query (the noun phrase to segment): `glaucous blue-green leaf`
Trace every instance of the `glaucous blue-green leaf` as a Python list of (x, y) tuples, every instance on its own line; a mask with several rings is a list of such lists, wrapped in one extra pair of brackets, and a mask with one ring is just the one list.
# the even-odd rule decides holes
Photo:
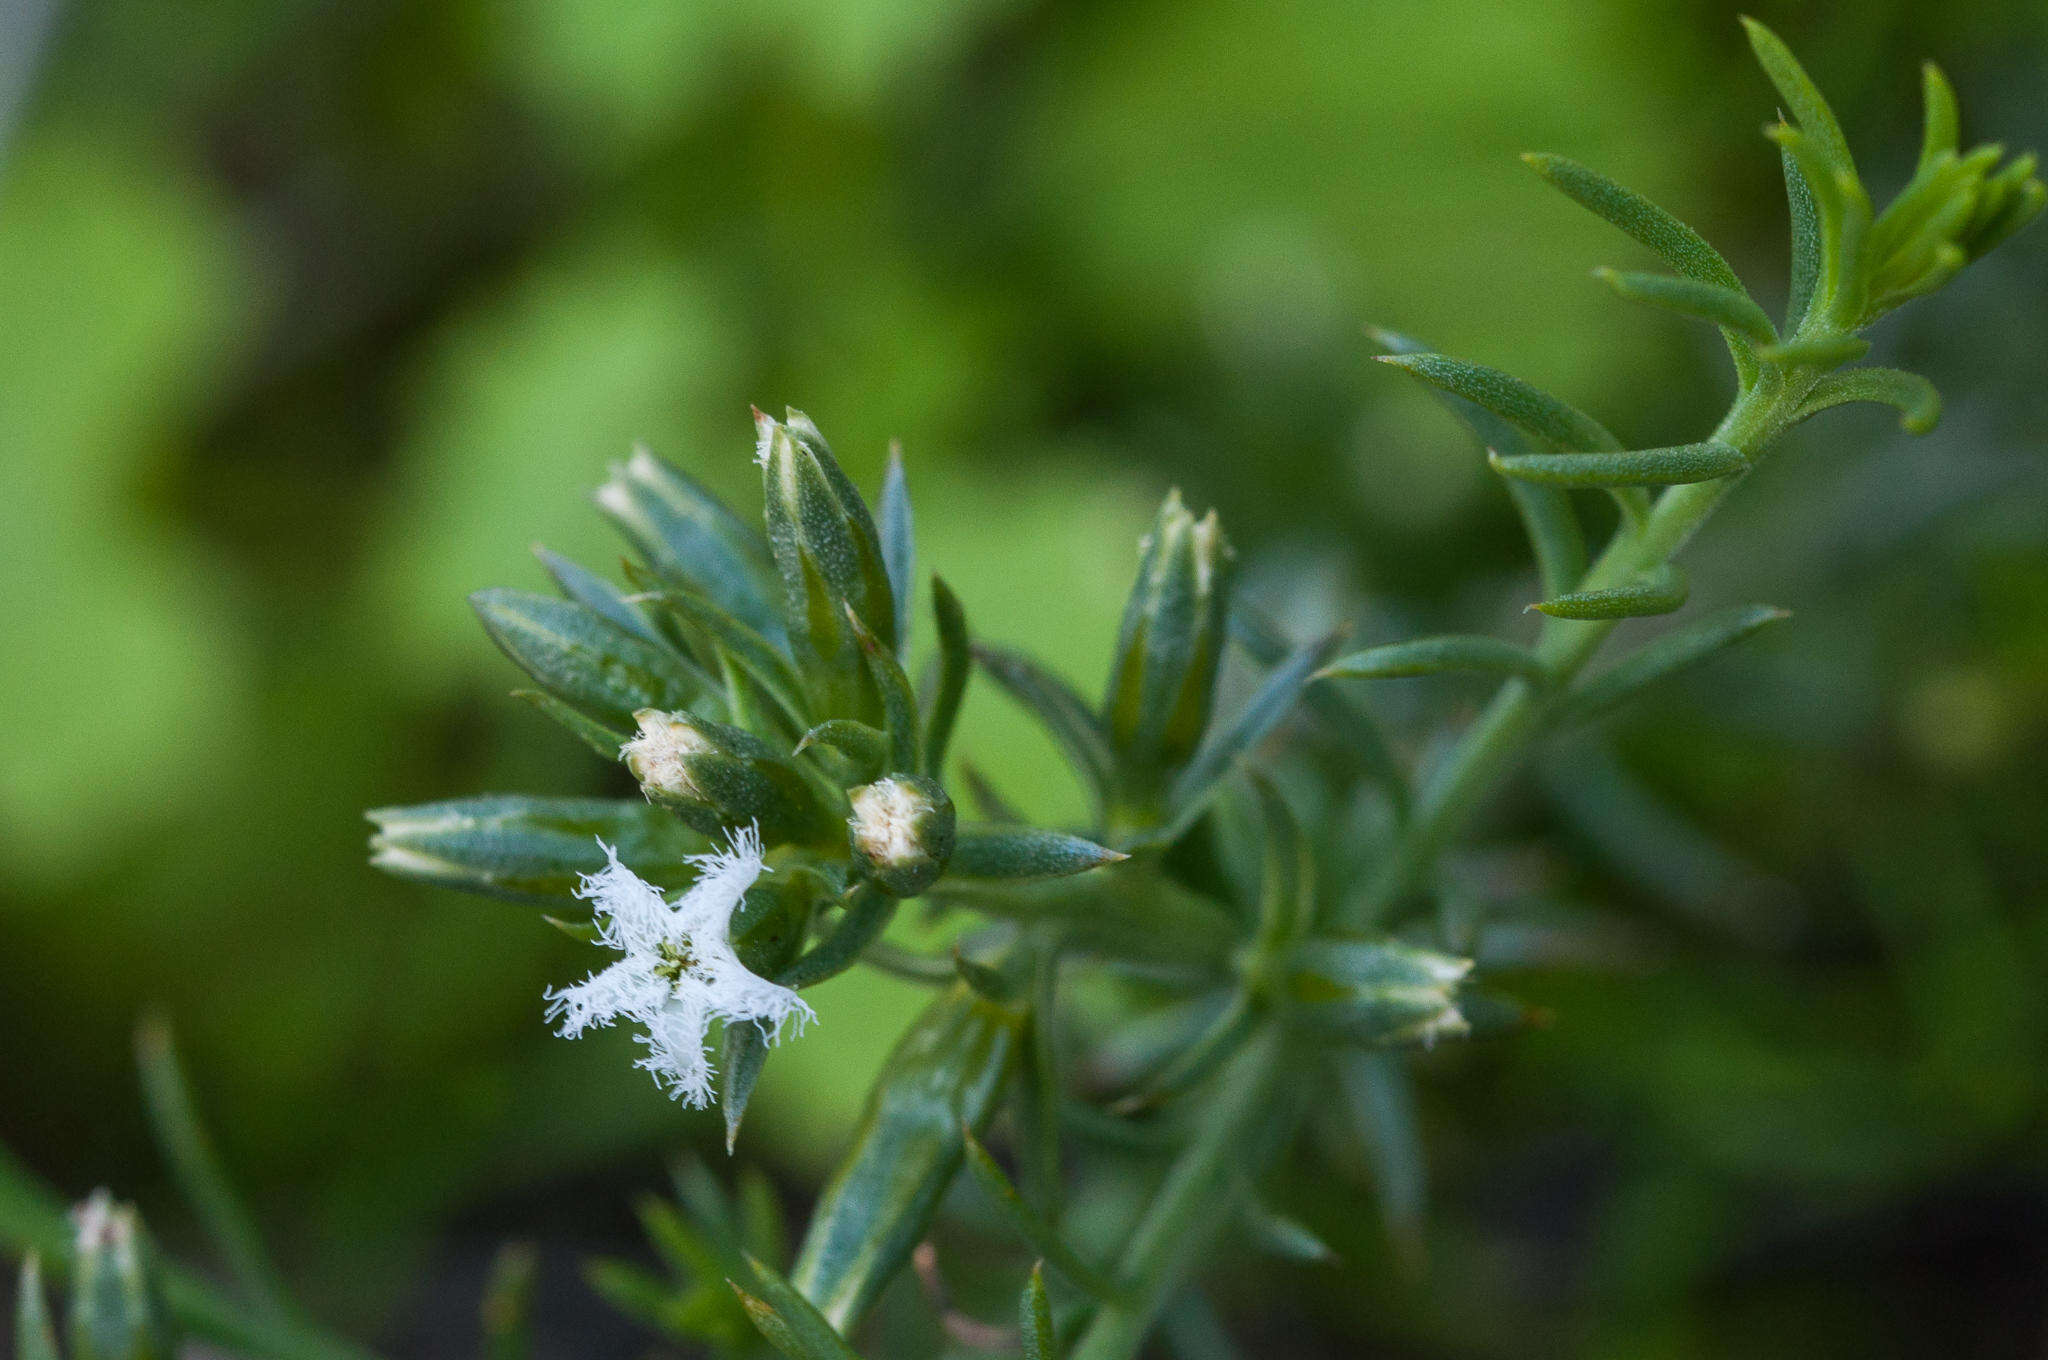
[(1278, 1258), (1302, 1264), (1330, 1264), (1338, 1260), (1338, 1254), (1311, 1229), (1298, 1220), (1252, 1198), (1241, 1205), (1240, 1216), (1248, 1238), (1255, 1247)]
[(475, 592), (470, 600), (493, 641), (546, 691), (608, 727), (631, 730), (635, 711), (645, 708), (672, 710), (685, 708), (709, 687), (708, 678), (678, 656), (634, 634), (582, 604), (518, 590), (495, 588)]
[(1129, 856), (1078, 836), (1051, 830), (1013, 825), (967, 824), (959, 826), (947, 872), (948, 879), (969, 878), (1000, 880), (1019, 880), (1063, 877), (1123, 860)]
[(893, 595), (896, 646), (899, 657), (907, 651), (911, 630), (911, 610), (915, 595), (915, 543), (913, 514), (901, 444), (891, 441), (879, 506), (878, 532), (884, 564)]
[(175, 1360), (179, 1339), (163, 1294), (163, 1281), (154, 1248), (133, 1206), (114, 1204), (105, 1191), (98, 1191), (77, 1211), (77, 1239), (71, 1263), (67, 1320), (67, 1349), (72, 1360)]
[(762, 532), (739, 517), (695, 480), (642, 447), (625, 464), (614, 467), (611, 478), (596, 492), (597, 507), (622, 531), (652, 568), (673, 584), (700, 592), (765, 636), (778, 637), (782, 630), (774, 565)]
[(1401, 368), (1425, 382), (1479, 406), (1559, 451), (1617, 451), (1622, 443), (1594, 419), (1557, 398), (1501, 370), (1435, 353), (1403, 354), (1380, 355), (1380, 361)]
[(892, 767), (891, 739), (888, 734), (877, 728), (849, 719), (831, 719), (817, 725), (805, 733), (795, 749), (798, 754), (814, 746), (828, 746), (843, 753), (849, 762), (848, 774), (858, 783), (873, 782)]
[(658, 593), (658, 601), (688, 627), (702, 631), (743, 668), (751, 680), (768, 693), (790, 725), (802, 731), (808, 706), (804, 684), (794, 665), (778, 645), (710, 599), (689, 590), (673, 589)]
[(1620, 296), (1723, 327), (1759, 343), (1771, 343), (1778, 336), (1768, 314), (1743, 290), (1718, 283), (1710, 283), (1691, 278), (1599, 268), (1593, 272)]
[(1338, 1054), (1335, 1058), (1343, 1111), (1360, 1139), (1378, 1198), (1382, 1221), (1397, 1249), (1411, 1262), (1418, 1262), (1428, 1195), (1427, 1160), (1414, 1098), (1414, 1080), (1404, 1056), (1393, 1052), (1358, 1051)]
[(905, 1263), (928, 1229), (940, 1199), (962, 1162), (961, 1128), (979, 1132), (992, 1117), (1013, 1063), (1023, 1017), (956, 984), (927, 1007), (893, 1049), (874, 1087), (850, 1151), (822, 1192), (790, 1278), (833, 1327), (845, 1329), (856, 1323)]
[(544, 691), (521, 689), (511, 691), (512, 696), (528, 703), (569, 732), (594, 753), (610, 762), (618, 760), (622, 746), (630, 739), (630, 732), (612, 727), (587, 716), (581, 711)]
[(565, 597), (598, 613), (627, 630), (658, 646), (668, 646), (667, 641), (651, 621), (616, 585), (572, 561), (537, 544), (531, 549)]
[(600, 841), (617, 849), (623, 861), (652, 882), (674, 882), (689, 875), (688, 857), (702, 850), (702, 843), (671, 815), (638, 799), (626, 800), (491, 795), (410, 806), (373, 809), (364, 815), (378, 828), (371, 839), (372, 863), (387, 872), (435, 884), (524, 901), (555, 902), (573, 898), (581, 876), (601, 870), (607, 862)]
[(1265, 678), (1242, 709), (1228, 721), (1217, 725), (1193, 760), (1175, 782), (1169, 796), (1170, 819), (1155, 839), (1167, 842), (1178, 837), (1201, 815), (1227, 775), (1291, 713), (1313, 676), (1329, 659), (1342, 635), (1334, 634), (1297, 648)]
[(943, 773), (944, 761), (973, 665), (970, 635), (963, 606), (953, 591), (940, 577), (932, 577), (933, 612), (938, 642), (938, 681), (925, 716), (923, 773), (937, 777)]

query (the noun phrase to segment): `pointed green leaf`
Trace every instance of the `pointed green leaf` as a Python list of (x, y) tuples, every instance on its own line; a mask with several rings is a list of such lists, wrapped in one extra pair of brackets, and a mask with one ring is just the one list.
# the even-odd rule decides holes
[(1023, 654), (978, 643), (972, 647), (973, 656), (985, 674), (1041, 722), (1097, 797), (1106, 789), (1113, 760), (1106, 739), (1088, 705), (1063, 681)]
[(1027, 820), (975, 765), (962, 761), (959, 773), (961, 781), (983, 820), (988, 822), (1019, 826)]
[[(1316, 678), (1401, 678), (1452, 672), (1477, 672), (1520, 676), (1540, 682), (1548, 680), (1548, 671), (1539, 658), (1525, 648), (1483, 635), (1443, 635), (1378, 646), (1340, 657), (1319, 671)], [(1572, 455), (1533, 455), (1538, 461), (1552, 461)]]
[(724, 1029), (719, 1069), (719, 1101), (723, 1118), (728, 1156), (734, 1151), (745, 1111), (766, 1060), (769, 1046), (768, 1037), (760, 1024), (752, 1022), (728, 1022)]
[(1766, 625), (1790, 616), (1787, 610), (1753, 604), (1720, 611), (1656, 639), (1575, 690), (1565, 700), (1565, 712), (1573, 721), (1589, 718), (1617, 706), (1650, 685), (1746, 637)]
[(725, 610), (767, 636), (779, 636), (782, 629), (775, 588), (775, 567), (761, 531), (741, 519), (699, 483), (641, 446), (624, 465), (614, 466), (611, 477), (596, 493), (597, 506), (631, 542), (651, 567), (673, 584), (701, 592)]
[(1128, 859), (1126, 855), (1086, 839), (1056, 831), (1022, 826), (969, 824), (959, 826), (946, 879), (966, 878), (1016, 880), (1063, 877)]
[(1122, 1294), (1102, 1271), (1087, 1262), (1025, 1202), (1010, 1180), (970, 1128), (963, 1126), (960, 1132), (969, 1174), (990, 1203), (999, 1210), (1025, 1243), (1074, 1286), (1103, 1301), (1115, 1301)]
[(1341, 639), (1341, 633), (1334, 633), (1298, 648), (1267, 676), (1239, 713), (1228, 722), (1219, 724), (1175, 783), (1169, 796), (1170, 822), (1152, 839), (1168, 843), (1193, 825), (1230, 772), (1292, 712), (1315, 673), (1328, 661)]
[(1268, 778), (1255, 774), (1251, 781), (1259, 805), (1261, 829), (1261, 879), (1255, 918), (1258, 922), (1255, 948), (1274, 953), (1305, 933), (1314, 921), (1316, 885), (1314, 851), (1282, 793)]
[(780, 984), (795, 990), (813, 986), (843, 972), (855, 963), (869, 944), (877, 940), (894, 916), (899, 899), (877, 890), (872, 884), (863, 884), (851, 891), (839, 922), (827, 936), (774, 979)]
[(1845, 136), (1830, 106), (1801, 64), (1777, 35), (1758, 21), (1745, 16), (1741, 19), (1759, 62), (1802, 131), (1812, 141), (1830, 171), (1855, 175), (1855, 166)]
[(967, 956), (960, 945), (956, 942), (952, 954), (953, 968), (957, 978), (983, 999), (1001, 1005), (1010, 1005), (1018, 999), (1018, 988), (1014, 980), (997, 968), (979, 962)]
[(832, 719), (812, 727), (802, 738), (794, 750), (798, 755), (815, 745), (826, 745), (845, 753), (852, 762), (852, 778), (859, 783), (872, 782), (892, 768), (891, 743), (888, 734), (866, 724), (847, 719)]
[(1427, 1161), (1414, 1099), (1414, 1081), (1404, 1054), (1368, 1051), (1337, 1055), (1338, 1084), (1349, 1120), (1363, 1141), (1366, 1158), (1377, 1190), (1382, 1220), (1398, 1251), (1412, 1264), (1419, 1264), (1428, 1190)]
[(1600, 621), (1671, 613), (1683, 606), (1690, 589), (1682, 574), (1674, 567), (1667, 566), (1647, 580), (1626, 586), (1570, 593), (1530, 605), (1529, 609), (1556, 618), (1590, 621)]
[(868, 1309), (926, 1234), (939, 1202), (963, 1160), (960, 1128), (984, 1129), (996, 1108), (1014, 1059), (1021, 1016), (978, 997), (963, 984), (957, 984), (928, 1005), (892, 1051), (873, 1089), (852, 1149), (822, 1193), (792, 1272), (793, 1283), (835, 1327), (851, 1328)]
[(518, 590), (495, 588), (476, 592), (469, 599), (494, 643), (548, 692), (606, 726), (631, 730), (633, 713), (641, 708), (682, 709), (710, 687), (709, 679), (675, 654), (660, 648), (580, 604)]
[(884, 641), (871, 632), (849, 603), (846, 607), (846, 621), (862, 651), (873, 685), (881, 700), (885, 729), (891, 739), (891, 768), (907, 772), (920, 768), (922, 734), (915, 694), (902, 667)]
[(602, 870), (607, 862), (599, 840), (616, 848), (622, 860), (651, 881), (671, 881), (689, 875), (689, 857), (702, 846), (674, 817), (643, 801), (494, 795), (411, 806), (374, 809), (364, 814), (378, 829), (371, 839), (372, 865), (403, 877), (517, 900), (551, 902), (574, 898), (581, 876)]
[(973, 665), (969, 630), (961, 602), (943, 580), (935, 575), (932, 582), (933, 611), (938, 641), (938, 683), (924, 722), (924, 773), (936, 777), (942, 775), (945, 756)]
[(1781, 147), (1782, 172), (1787, 194), (1791, 244), (1788, 303), (1784, 326), (1786, 333), (1796, 332), (1807, 316), (1818, 285), (1823, 249), (1819, 208), (1804, 172), (1790, 151)]
[(746, 1259), (752, 1273), (751, 1284), (761, 1292), (757, 1296), (736, 1282), (731, 1285), (760, 1334), (787, 1360), (861, 1360), (826, 1317), (780, 1273), (751, 1256)]
[(1111, 1112), (1127, 1118), (1153, 1109), (1192, 1091), (1230, 1060), (1256, 1032), (1260, 1014), (1243, 991), (1235, 991), (1198, 1035), (1142, 1081), (1134, 1090), (1111, 1105)]
[(1675, 216), (1603, 175), (1565, 157), (1544, 153), (1527, 153), (1522, 159), (1551, 185), (1650, 249), (1684, 277), (1738, 292), (1744, 291), (1739, 278), (1718, 251)]
[[(1583, 531), (1567, 494), (1554, 489), (1512, 482), (1506, 487), (1531, 543), (1545, 590), (1555, 595), (1575, 587), (1586, 570), (1587, 554)], [(1520, 429), (1479, 405), (1443, 389), (1431, 387), (1440, 402), (1469, 428), (1484, 447), (1515, 453), (1540, 451)], [(1369, 336), (1384, 349), (1394, 354), (1421, 354), (1433, 352), (1422, 342), (1385, 328), (1369, 327)]]
[(690, 590), (672, 589), (657, 593), (658, 602), (687, 627), (702, 632), (733, 658), (778, 706), (784, 719), (797, 730), (803, 730), (809, 706), (803, 680), (780, 647), (709, 599)]
[(1489, 451), (1489, 462), (1495, 470), (1510, 478), (1566, 488), (1603, 488), (1677, 485), (1709, 481), (1746, 472), (1750, 464), (1741, 452), (1725, 444), (1706, 442), (1694, 444), (1619, 452), (1504, 455)]
[(18, 1360), (61, 1360), (43, 1288), (39, 1257), (31, 1251), (21, 1263), (14, 1331), (15, 1349)]
[(594, 753), (613, 763), (619, 759), (621, 749), (630, 738), (630, 731), (617, 729), (587, 716), (581, 711), (543, 691), (521, 689), (511, 691), (511, 696), (528, 703), (568, 731)]
[(1482, 407), (1558, 451), (1612, 451), (1621, 449), (1620, 441), (1595, 420), (1566, 403), (1501, 370), (1438, 354), (1381, 354), (1380, 361), (1402, 369), (1429, 384)]
[(1600, 268), (1593, 274), (1624, 297), (1727, 328), (1762, 344), (1776, 340), (1776, 331), (1767, 313), (1744, 291), (1687, 278)]
[(1923, 141), (1918, 167), (1918, 173), (1926, 173), (1942, 155), (1956, 153), (1960, 144), (1960, 113), (1953, 88), (1939, 67), (1933, 61), (1926, 61), (1922, 68), (1924, 119)]
[(1816, 384), (1794, 419), (1803, 419), (1835, 406), (1855, 402), (1871, 402), (1889, 405), (1900, 411), (1902, 427), (1913, 434), (1924, 434), (1932, 430), (1940, 418), (1942, 403), (1935, 385), (1921, 375), (1890, 368), (1864, 367), (1830, 373)]
[(625, 629), (660, 647), (668, 647), (668, 642), (648, 618), (628, 600), (616, 585), (536, 543), (531, 549), (565, 597), (598, 613)]
[(1034, 1265), (1020, 1299), (1019, 1322), (1025, 1360), (1059, 1360), (1049, 1299), (1044, 1284), (1041, 1262)]
[[(1398, 814), (1404, 817), (1413, 795), (1405, 768), (1396, 758), (1371, 710), (1334, 686), (1311, 684), (1304, 699), (1306, 706), (1354, 756), (1366, 778), (1382, 786)], [(1276, 665), (1288, 654), (1286, 639), (1265, 617), (1242, 606), (1232, 611), (1232, 633), (1254, 659), (1265, 665)]]
[(911, 629), (911, 609), (915, 594), (915, 555), (913, 516), (900, 442), (891, 441), (880, 500), (878, 530), (883, 560), (894, 599), (896, 645), (900, 656), (907, 650)]
[(1297, 1219), (1279, 1212), (1255, 1200), (1249, 1200), (1242, 1206), (1241, 1215), (1250, 1240), (1258, 1248), (1281, 1259), (1298, 1263), (1324, 1265), (1336, 1262), (1339, 1255), (1311, 1229)]

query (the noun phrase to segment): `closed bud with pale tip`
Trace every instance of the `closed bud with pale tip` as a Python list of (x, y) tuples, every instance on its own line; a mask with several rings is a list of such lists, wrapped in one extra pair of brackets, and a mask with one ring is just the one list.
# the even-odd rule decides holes
[(892, 896), (911, 897), (923, 891), (941, 876), (951, 856), (955, 839), (956, 815), (952, 801), (936, 781), (920, 775), (895, 774), (850, 791), (849, 840), (856, 858), (867, 866), (872, 878)]
[(768, 844), (819, 840), (831, 817), (802, 773), (773, 746), (745, 730), (685, 712), (643, 709), (634, 712), (638, 733), (621, 747), (620, 756), (650, 801), (668, 808), (695, 829), (708, 835), (755, 824)]

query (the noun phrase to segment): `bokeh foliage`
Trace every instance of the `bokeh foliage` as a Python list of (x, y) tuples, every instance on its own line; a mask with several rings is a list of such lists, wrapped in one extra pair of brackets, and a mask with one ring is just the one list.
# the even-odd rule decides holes
[[(520, 535), (595, 563), (609, 559), (585, 490), (639, 438), (742, 502), (751, 494), (749, 402), (812, 410), (865, 486), (900, 435), (917, 479), (920, 544), (992, 639), (1024, 641), (1079, 679), (1101, 674), (1148, 509), (1169, 481), (1225, 514), (1250, 590), (1313, 584), (1371, 640), (1492, 625), (1528, 597), (1518, 533), (1493, 478), (1426, 401), (1368, 363), (1363, 321), (1385, 321), (1569, 395), (1639, 446), (1689, 439), (1712, 413), (1687, 375), (1718, 360), (1692, 329), (1617, 302), (1577, 267), (1644, 265), (1529, 179), (1514, 153), (1541, 146), (1599, 165), (1693, 220), (1750, 277), (1779, 273), (1775, 156), (1742, 130), (1772, 111), (1728, 9), (1710, 4), (1351, 5), (959, 3), (162, 5), (106, 0), (56, 11), (37, 84), (0, 136), (0, 704), (0, 1139), (70, 1192), (111, 1181), (152, 1209), (153, 1163), (128, 1063), (132, 1020), (147, 1005), (173, 1016), (222, 1143), (315, 1298), (356, 1321), (431, 1315), (452, 1219), (483, 1214), (601, 1234), (570, 1189), (715, 1130), (677, 1116), (628, 1066), (547, 1039), (537, 998), (582, 960), (530, 916), (383, 880), (361, 865), (359, 808), (473, 789), (624, 792), (621, 782), (515, 702), (462, 597), (527, 572)], [(1441, 1061), (1424, 1087), (1437, 1198), (1407, 1255), (1324, 1181), (1369, 1152), (1342, 1146), (1301, 1167), (1296, 1211), (1347, 1256), (1342, 1268), (1260, 1267), (1219, 1303), (1247, 1337), (1309, 1352), (1372, 1336), (1423, 1354), (1998, 1354), (2002, 1335), (2036, 1336), (2048, 1255), (2040, 978), (2048, 959), (2048, 388), (2048, 255), (2030, 238), (1879, 337), (1879, 357), (1930, 374), (1950, 400), (1942, 429), (1909, 443), (1879, 411), (1842, 417), (1758, 474), (1692, 556), (1699, 606), (1768, 597), (1797, 618), (1546, 761), (1499, 805), (1464, 868), (1479, 899), (1542, 892), (1583, 923), (1589, 961), (1539, 958), (1523, 989), (1558, 1012), (1544, 1035)], [(1911, 172), (1916, 59), (1947, 67), (1978, 130), (2048, 144), (2048, 16), (2018, 0), (1931, 10), (1890, 2), (1833, 15), (1765, 7), (1829, 90), (1887, 188)], [(868, 972), (817, 994), (822, 1023), (770, 1069), (743, 1150), (807, 1193), (915, 997)], [(1081, 798), (1028, 723), (977, 684), (960, 744), (999, 753), (1012, 799), (1056, 820)], [(1418, 738), (1458, 688), (1400, 691)], [(26, 52), (32, 4), (0, 20), (0, 42)]]

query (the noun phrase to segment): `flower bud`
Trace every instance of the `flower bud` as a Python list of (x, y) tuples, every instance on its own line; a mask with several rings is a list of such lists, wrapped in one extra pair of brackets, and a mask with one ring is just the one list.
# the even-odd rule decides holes
[(1378, 1047), (1432, 1046), (1438, 1039), (1463, 1037), (1471, 1028), (1458, 1003), (1457, 992), (1472, 967), (1470, 960), (1393, 943), (1324, 939), (1302, 944), (1283, 987), (1296, 1021), (1353, 1042)]
[(895, 897), (911, 897), (926, 889), (942, 874), (951, 855), (955, 838), (956, 812), (950, 799), (938, 782), (923, 776), (899, 774), (850, 790), (850, 843), (855, 856), (867, 865), (874, 880)]
[(844, 616), (849, 612), (892, 654), (897, 646), (896, 611), (876, 525), (861, 495), (838, 465), (813, 422), (792, 410), (784, 423), (757, 412), (757, 457), (763, 471), (769, 541), (783, 582), (789, 636), (806, 678), (818, 680), (826, 716), (877, 722), (881, 707), (855, 635)]
[(739, 728), (684, 713), (642, 708), (633, 714), (639, 733), (621, 747), (620, 755), (649, 800), (674, 810), (688, 825), (708, 835), (754, 823), (768, 845), (817, 839), (831, 818), (801, 772), (768, 743)]
[(154, 1253), (133, 1206), (116, 1204), (105, 1190), (98, 1190), (73, 1212), (76, 1234), (69, 1321), (70, 1353), (74, 1360), (169, 1360), (176, 1352), (176, 1339), (162, 1292), (162, 1282)]
[(1209, 724), (1224, 638), (1224, 609), (1232, 551), (1213, 511), (1198, 521), (1186, 509), (1177, 490), (1168, 494), (1152, 531), (1143, 541), (1140, 569), (1123, 620), (1103, 716), (1128, 801), (1145, 804), (1193, 754)]

